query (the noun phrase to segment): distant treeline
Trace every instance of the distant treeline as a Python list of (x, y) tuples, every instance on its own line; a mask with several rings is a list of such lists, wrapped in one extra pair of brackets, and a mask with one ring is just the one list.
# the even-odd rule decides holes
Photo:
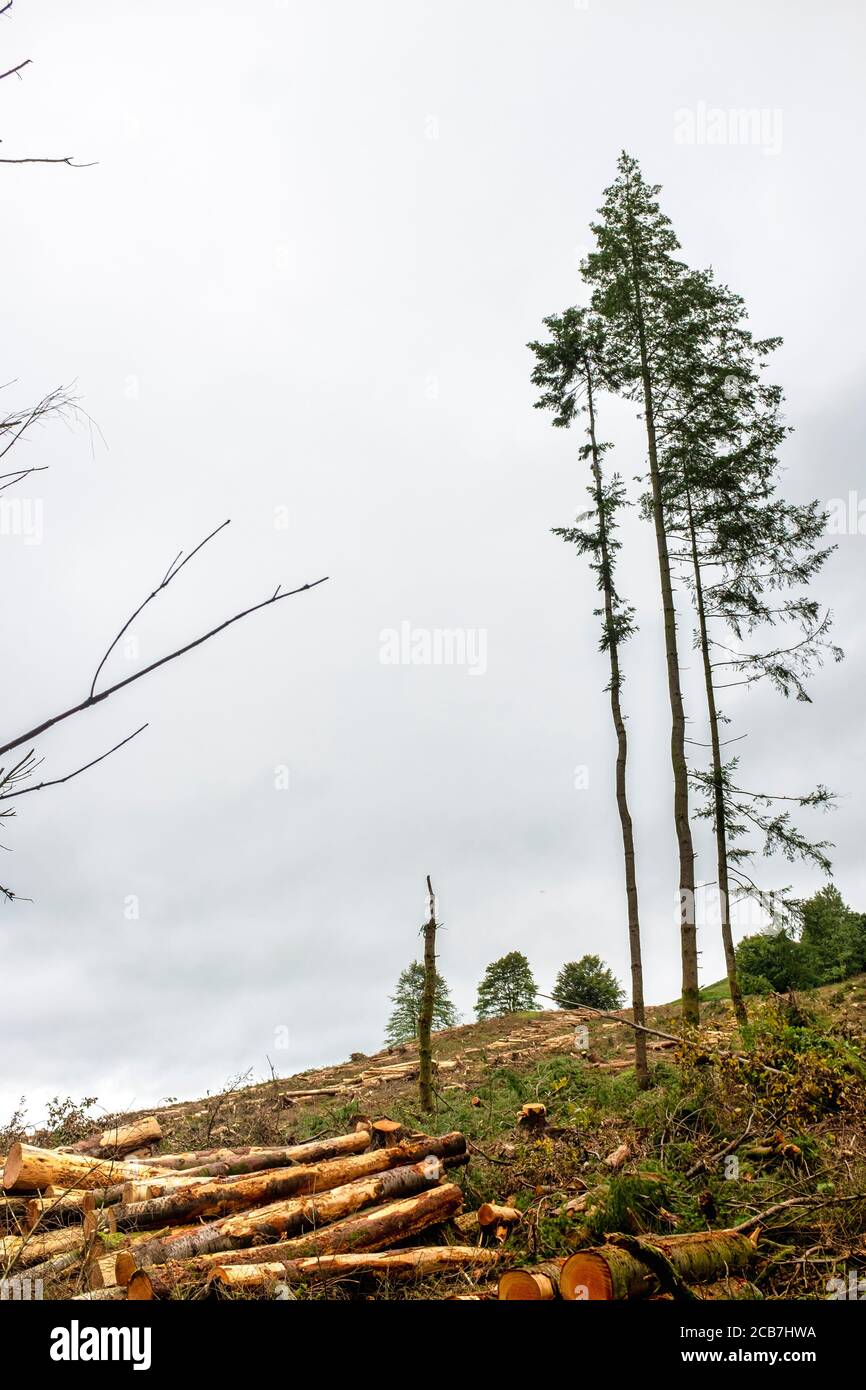
[(832, 885), (828, 885), (802, 904), (798, 926), (787, 924), (774, 930), (767, 930), (744, 938), (737, 947), (737, 970), (745, 993), (755, 994), (811, 988), (840, 981), (866, 970), (866, 914), (855, 912), (845, 904), (839, 891)]

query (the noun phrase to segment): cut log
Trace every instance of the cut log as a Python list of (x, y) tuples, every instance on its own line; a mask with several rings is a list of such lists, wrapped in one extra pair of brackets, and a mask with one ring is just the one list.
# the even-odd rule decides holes
[(324, 1279), (369, 1276), (409, 1278), (423, 1278), (446, 1272), (450, 1269), (472, 1267), (481, 1270), (500, 1260), (500, 1252), (472, 1247), (456, 1246), (430, 1246), (372, 1254), (345, 1254), (323, 1255), (281, 1262), (273, 1261), (257, 1264), (217, 1264), (208, 1278), (233, 1288), (259, 1288), (283, 1281), (304, 1283)]
[(604, 1164), (613, 1170), (616, 1170), (624, 1164), (630, 1156), (631, 1150), (628, 1143), (623, 1143), (605, 1157)]
[(24, 1267), (52, 1259), (57, 1256), (81, 1250), (90, 1239), (81, 1226), (54, 1230), (21, 1237), (6, 1237), (0, 1240), (0, 1265)]
[(15, 1233), (25, 1228), (26, 1217), (27, 1199), (22, 1197), (9, 1197), (0, 1200), (0, 1233)]
[(478, 1224), (484, 1228), (500, 1224), (509, 1225), (519, 1222), (523, 1214), (515, 1207), (499, 1205), (492, 1203), (485, 1203), (478, 1209), (477, 1216)]
[(607, 1301), (642, 1297), (656, 1292), (665, 1285), (667, 1265), (672, 1269), (674, 1277), (686, 1284), (710, 1281), (723, 1277), (727, 1272), (746, 1269), (756, 1256), (755, 1244), (746, 1236), (731, 1230), (720, 1230), (674, 1235), (645, 1237), (639, 1241), (621, 1237), (625, 1244), (617, 1245), (614, 1238), (604, 1246), (579, 1251), (567, 1259), (560, 1276), (560, 1293), (565, 1300)]
[(134, 1269), (126, 1286), (126, 1296), (129, 1301), (142, 1301), (165, 1300), (173, 1297), (178, 1286), (175, 1280), (163, 1272), (164, 1266), (152, 1266), (147, 1269)]
[(127, 1290), (115, 1285), (98, 1288), (73, 1296), (72, 1301), (101, 1301), (122, 1300), (127, 1297)]
[(124, 1126), (114, 1126), (102, 1132), (70, 1145), (60, 1147), (56, 1152), (90, 1155), (105, 1158), (119, 1158), (137, 1149), (144, 1148), (159, 1142), (163, 1136), (159, 1122), (155, 1116), (148, 1116)]
[(94, 1211), (96, 1202), (94, 1193), (86, 1190), (70, 1190), (65, 1192), (61, 1190), (47, 1189), (45, 1194), (26, 1200), (25, 1229), (31, 1232), (38, 1224), (43, 1227), (77, 1223), (81, 1221), (84, 1213)]
[(4, 1171), (3, 1182), (6, 1192), (40, 1192), (49, 1187), (91, 1189), (104, 1186), (110, 1183), (146, 1176), (152, 1172), (146, 1164), (99, 1159), (16, 1143), (10, 1149)]
[(300, 1165), (251, 1175), (242, 1180), (201, 1182), (144, 1202), (119, 1205), (115, 1212), (118, 1229), (139, 1229), (148, 1225), (163, 1225), (171, 1221), (201, 1219), (212, 1221), (231, 1212), (310, 1193), (336, 1188), (389, 1169), (446, 1157), (463, 1159), (465, 1152), (465, 1137), (452, 1133), (439, 1139), (426, 1138), (363, 1153), (327, 1160), (315, 1165)]
[[(166, 1274), (178, 1279), (208, 1273), (217, 1265), (260, 1263), (265, 1252), (270, 1261), (318, 1256), (322, 1254), (355, 1253), (383, 1250), (445, 1221), (459, 1213), (462, 1205), (462, 1191), (456, 1184), (442, 1184), (414, 1196), (363, 1211), (315, 1231), (270, 1245), (206, 1254), (187, 1260), (173, 1260), (170, 1265), (161, 1267)], [(116, 1268), (117, 1283), (127, 1284), (135, 1268), (145, 1265), (139, 1259), (141, 1246), (118, 1253)]]
[(135, 1252), (137, 1265), (189, 1258), (195, 1255), (246, 1247), (258, 1241), (264, 1242), (287, 1238), (308, 1225), (322, 1226), (345, 1217), (361, 1208), (416, 1193), (439, 1182), (443, 1171), (442, 1161), (437, 1158), (425, 1158), (424, 1162), (387, 1169), (325, 1191), (281, 1201), (198, 1227), (187, 1234), (144, 1242)]
[(83, 1253), (81, 1249), (74, 1250), (58, 1255), (32, 1266), (28, 1270), (28, 1277), (33, 1280), (41, 1278), (46, 1281), (67, 1273), (73, 1269), (81, 1266)]
[(561, 1272), (565, 1262), (565, 1257), (528, 1268), (522, 1268), (507, 1271), (500, 1276), (498, 1287), (498, 1298), (502, 1301), (548, 1301), (558, 1298)]
[(173, 1156), (170, 1166), (175, 1173), (183, 1173), (189, 1176), (223, 1176), (242, 1175), (295, 1164), (307, 1165), (344, 1156), (362, 1153), (370, 1146), (371, 1135), (368, 1126), (360, 1126), (353, 1133), (284, 1147), (256, 1148), (233, 1150), (215, 1150), (208, 1154), (192, 1153)]
[(115, 1271), (116, 1255), (112, 1253), (102, 1255), (91, 1261), (87, 1269), (87, 1281), (90, 1289), (94, 1290), (117, 1286)]

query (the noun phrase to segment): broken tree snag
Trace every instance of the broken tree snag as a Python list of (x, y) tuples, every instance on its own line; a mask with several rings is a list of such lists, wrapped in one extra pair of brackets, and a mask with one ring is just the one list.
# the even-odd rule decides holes
[(343, 1158), (327, 1160), (317, 1165), (296, 1166), (229, 1180), (195, 1183), (145, 1201), (122, 1205), (114, 1211), (118, 1229), (133, 1229), (181, 1220), (207, 1219), (212, 1221), (229, 1213), (264, 1204), (278, 1204), (280, 1200), (346, 1186), (352, 1182), (407, 1165), (431, 1164), (431, 1171), (440, 1172), (439, 1162), (444, 1159), (450, 1166), (465, 1160), (465, 1137), (455, 1133), (438, 1139), (426, 1138)]
[(135, 1150), (148, 1147), (161, 1141), (162, 1131), (156, 1116), (148, 1116), (124, 1126), (114, 1126), (102, 1132), (68, 1146), (61, 1146), (58, 1152), (83, 1154), (107, 1158), (119, 1158)]
[(545, 1262), (537, 1266), (507, 1271), (500, 1276), (498, 1287), (498, 1298), (502, 1301), (548, 1301), (559, 1297), (560, 1277), (565, 1261), (565, 1257), (556, 1260)]
[(258, 1264), (217, 1264), (210, 1275), (210, 1280), (235, 1288), (265, 1287), (278, 1281), (306, 1283), (322, 1279), (371, 1276), (409, 1278), (424, 1278), (456, 1268), (475, 1268), (482, 1270), (501, 1259), (499, 1252), (464, 1246), (431, 1246), (372, 1254), (332, 1254), (285, 1261), (270, 1261)]
[(120, 1181), (151, 1175), (156, 1172), (143, 1163), (125, 1162), (63, 1153), (16, 1142), (11, 1146), (5, 1165), (3, 1180), (5, 1190), (15, 1192), (40, 1192), (49, 1187), (92, 1189)]
[(560, 1279), (560, 1295), (567, 1300), (609, 1301), (640, 1297), (678, 1285), (714, 1281), (730, 1272), (744, 1270), (756, 1257), (756, 1247), (748, 1237), (734, 1231), (723, 1230), (636, 1239), (613, 1236), (605, 1246), (577, 1252), (566, 1260)]
[(435, 943), (437, 925), (435, 909), (435, 898), (429, 874), (426, 879), (429, 905), (429, 916), (423, 928), (424, 938), (424, 983), (418, 1023), (419, 1063), (419, 1101), (421, 1110), (427, 1114), (433, 1111), (432, 1045), (431, 1037), (436, 985), (436, 966)]

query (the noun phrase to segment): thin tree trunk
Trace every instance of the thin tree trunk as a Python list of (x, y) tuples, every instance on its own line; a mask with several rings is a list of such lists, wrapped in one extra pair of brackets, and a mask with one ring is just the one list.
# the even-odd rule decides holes
[(646, 339), (646, 326), (640, 284), (640, 269), (634, 235), (633, 221), (630, 217), (629, 229), (646, 432), (647, 436), (654, 521), (663, 611), (668, 684), (671, 713), (671, 756), (674, 785), (674, 817), (679, 859), (680, 919), (682, 972), (682, 1014), (685, 1022), (699, 1023), (699, 995), (695, 909), (694, 852), (689, 817), (689, 794), (688, 767), (685, 752), (685, 718), (680, 678), (676, 619), (657, 444), (653, 385)]
[[(628, 745), (620, 698), (621, 676), (619, 661), (619, 646), (613, 623), (613, 588), (606, 523), (604, 518), (602, 473), (596, 435), (591, 371), (586, 361), (587, 399), (593, 475), (599, 521), (604, 608), (611, 674), (610, 687), (610, 702), (617, 743), (615, 780), (616, 794), (623, 844), (634, 1022), (642, 1027), (645, 1022), (641, 944), (633, 827), (627, 796), (626, 775)], [(638, 1085), (643, 1090), (649, 1083), (646, 1036), (643, 1032), (635, 1032), (635, 1068)]]
[(738, 1024), (744, 1025), (748, 1022), (747, 1013), (737, 976), (735, 949), (731, 927), (726, 823), (723, 784), (723, 768), (719, 730), (719, 722), (712, 671), (702, 577), (690, 490), (686, 484), (687, 510), (702, 658), (710, 732), (714, 787), (714, 814), (721, 929), (731, 1000)]
[(423, 1112), (430, 1113), (434, 1108), (432, 1078), (432, 1048), (431, 1037), (436, 985), (436, 966), (435, 943), (436, 932), (435, 899), (429, 874), (426, 879), (429, 898), (429, 917), (424, 926), (424, 986), (418, 1024), (419, 1044), (419, 1097), (420, 1107)]

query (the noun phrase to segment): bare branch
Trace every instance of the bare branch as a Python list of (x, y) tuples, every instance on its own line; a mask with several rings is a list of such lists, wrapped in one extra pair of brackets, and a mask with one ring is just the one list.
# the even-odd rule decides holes
[(107, 758), (120, 749), (148, 727), (146, 723), (99, 756), (71, 772), (60, 777), (48, 780), (22, 788), (20, 790), (0, 795), (0, 802), (31, 792), (66, 783)]
[(0, 491), (15, 485), (20, 482), (26, 477), (33, 473), (48, 470), (48, 465), (36, 466), (0, 475)]
[(90, 696), (94, 695), (96, 683), (100, 673), (112, 651), (131, 625), (144, 609), (171, 581), (190, 560), (217, 534), (230, 524), (230, 518), (213, 531), (178, 565), (183, 550), (175, 557), (159, 585), (149, 594), (132, 614), (111, 643), (102, 658), (94, 674), (90, 689)]
[(122, 680), (96, 694), (89, 694), (84, 700), (60, 713), (45, 720), (38, 725), (0, 746), (0, 755), (32, 741), (47, 730), (75, 715), (101, 702), (120, 690), (203, 644), (235, 623), (258, 611), (282, 600), (313, 588), (327, 581), (328, 575), (312, 582), (304, 584), (291, 591), (276, 594), (237, 613), (203, 634)]
[(85, 168), (94, 167), (98, 161), (83, 163), (75, 161), (73, 156), (66, 157), (30, 157), (8, 158), (0, 157), (0, 164), (14, 165), (35, 164), (60, 164), (75, 168)]
[[(0, 74), (0, 80), (16, 74), (20, 74), (21, 70), (32, 62), (31, 58), (23, 61), (14, 67)], [(4, 13), (0, 10), (0, 14)]]

